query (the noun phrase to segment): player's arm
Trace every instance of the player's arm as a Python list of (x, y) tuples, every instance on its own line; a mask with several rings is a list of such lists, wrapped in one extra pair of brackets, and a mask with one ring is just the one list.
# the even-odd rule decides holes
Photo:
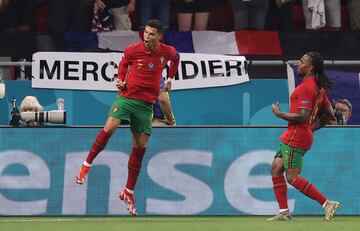
[(282, 112), (278, 102), (272, 105), (272, 110), (275, 116), (276, 116), (290, 122), (295, 123), (303, 123), (309, 121), (310, 115), (310, 109), (306, 108), (299, 108), (298, 113), (290, 113)]
[(128, 60), (127, 49), (124, 52), (124, 54), (119, 64), (118, 69), (118, 76), (116, 80), (115, 79), (115, 84), (118, 89), (124, 89), (126, 85), (126, 81), (125, 79), (128, 71), (129, 65), (130, 64)]
[(164, 91), (170, 91), (171, 89), (171, 82), (175, 75), (176, 75), (178, 68), (180, 60), (180, 56), (178, 52), (173, 48), (171, 48), (171, 53), (172, 59), (170, 59), (170, 65), (168, 77), (165, 83)]
[(335, 115), (333, 109), (331, 105), (328, 105), (325, 109), (320, 118), (316, 121), (314, 123), (312, 127), (313, 131), (315, 131), (330, 123), (329, 122), (335, 117)]

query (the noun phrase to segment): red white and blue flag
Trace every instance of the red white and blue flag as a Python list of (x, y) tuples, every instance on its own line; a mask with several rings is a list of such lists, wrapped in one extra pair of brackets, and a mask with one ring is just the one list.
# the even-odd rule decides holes
[[(277, 32), (267, 31), (250, 31), (243, 30), (239, 31), (231, 32), (207, 31), (195, 31), (189, 32), (167, 31), (164, 32), (163, 41), (166, 44), (174, 46), (178, 52), (185, 53), (221, 54), (232, 55), (281, 55), (283, 54), (278, 34)], [(107, 49), (115, 51), (123, 51), (127, 46), (136, 42), (140, 42), (142, 37), (141, 33), (132, 31), (111, 31), (113, 32), (98, 33), (98, 48)]]

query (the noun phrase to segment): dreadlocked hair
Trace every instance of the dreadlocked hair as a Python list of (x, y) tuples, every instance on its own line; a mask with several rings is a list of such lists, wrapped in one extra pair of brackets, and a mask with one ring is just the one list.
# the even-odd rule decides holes
[(313, 73), (314, 72), (317, 82), (318, 85), (320, 89), (323, 89), (327, 91), (331, 90), (333, 87), (333, 81), (325, 75), (324, 70), (324, 63), (322, 55), (316, 52), (307, 52), (309, 53), (305, 54), (311, 58), (311, 65), (312, 65), (314, 69)]

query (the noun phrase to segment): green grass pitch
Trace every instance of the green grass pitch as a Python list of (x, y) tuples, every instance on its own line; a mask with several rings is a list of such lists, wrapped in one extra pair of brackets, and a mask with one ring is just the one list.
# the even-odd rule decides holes
[(270, 231), (288, 230), (295, 231), (351, 231), (360, 230), (360, 216), (335, 216), (334, 220), (330, 222), (325, 222), (321, 216), (297, 216), (291, 221), (273, 222), (275, 221), (266, 221), (266, 216), (142, 216), (134, 217), (122, 216), (100, 217), (71, 217), (67, 216), (63, 217), (0, 217), (0, 231), (7, 231), (69, 231), (73, 230), (80, 231), (98, 231), (102, 230), (107, 231), (159, 231), (163, 230), (170, 231), (195, 231), (199, 230), (210, 231), (245, 231), (249, 230)]

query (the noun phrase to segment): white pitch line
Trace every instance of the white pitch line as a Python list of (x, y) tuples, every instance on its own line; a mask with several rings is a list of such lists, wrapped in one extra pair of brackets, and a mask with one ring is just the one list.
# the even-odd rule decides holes
[[(127, 217), (118, 217), (120, 218), (54, 218), (46, 219), (48, 218), (40, 219), (15, 219), (17, 218), (11, 219), (6, 219), (0, 218), (0, 223), (11, 222), (63, 222), (82, 221), (114, 221), (122, 219)], [(135, 218), (129, 217), (127, 218), (132, 219), (133, 219), (137, 221), (159, 221), (164, 219), (158, 218)]]

